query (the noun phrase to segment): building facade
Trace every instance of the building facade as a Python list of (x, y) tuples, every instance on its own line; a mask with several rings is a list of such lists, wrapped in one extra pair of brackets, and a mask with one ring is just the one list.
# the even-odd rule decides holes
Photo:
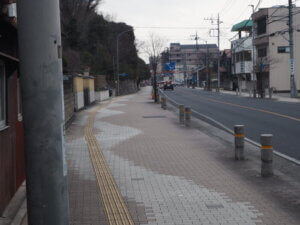
[(213, 67), (212, 65), (216, 64), (219, 52), (218, 48), (216, 44), (211, 44), (203, 45), (205, 44), (195, 45), (182, 45), (179, 43), (170, 43), (170, 61), (176, 63), (176, 66), (174, 76), (174, 80), (180, 82), (184, 82), (191, 81), (199, 85), (207, 79), (201, 75), (200, 71), (204, 71), (202, 70), (205, 69), (207, 60), (209, 65)]
[[(290, 92), (290, 55), (288, 27), (287, 23), (288, 21), (288, 8), (285, 6), (276, 6), (274, 7), (261, 9), (255, 13), (253, 15), (255, 34), (254, 44), (256, 49), (256, 63), (257, 87), (264, 95), (265, 89), (272, 88), (278, 92)], [(300, 61), (300, 34), (295, 28), (294, 33), (294, 43), (295, 73), (296, 87), (300, 88), (300, 65), (295, 62)], [(296, 13), (300, 8), (295, 6), (293, 9), (293, 16), (294, 24), (298, 25), (296, 21), (300, 21), (300, 14)]]
[(232, 81), (231, 85), (233, 90), (237, 88), (240, 90), (249, 90), (253, 89), (254, 72), (253, 63), (253, 46), (252, 28), (253, 24), (252, 20), (244, 20), (237, 24), (232, 27), (232, 32), (237, 32), (236, 39), (231, 41), (232, 61)]
[(6, 1), (2, 0), (0, 3), (0, 59), (0, 218), (5, 208), (17, 190), (25, 179), (25, 171), (23, 135), (23, 125), (21, 101), (20, 86), (20, 76), (18, 72), (19, 63), (18, 54), (18, 42), (16, 18), (16, 5), (14, 1)]

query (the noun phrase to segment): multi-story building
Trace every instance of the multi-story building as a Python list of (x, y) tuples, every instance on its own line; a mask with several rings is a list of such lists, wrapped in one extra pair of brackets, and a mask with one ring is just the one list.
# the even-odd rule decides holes
[[(200, 75), (197, 71), (205, 67), (207, 58), (211, 64), (215, 63), (217, 59), (219, 52), (218, 48), (216, 44), (211, 44), (203, 45), (205, 44), (195, 45), (182, 45), (179, 43), (170, 43), (170, 61), (176, 63), (176, 67), (174, 75), (174, 80), (176, 81), (183, 82), (190, 79), (194, 76), (195, 83), (198, 79), (198, 84), (206, 79)], [(194, 75), (198, 73), (198, 78)]]
[[(253, 14), (255, 34), (254, 44), (257, 52), (256, 59), (257, 88), (263, 94), (265, 89), (272, 88), (276, 91), (281, 92), (290, 92), (290, 63), (289, 54), (290, 50), (289, 46), (288, 25), (288, 8), (285, 6), (276, 6), (269, 8), (263, 8)], [(295, 62), (300, 61), (300, 34), (295, 28), (294, 35), (294, 54)], [(295, 74), (296, 86), (300, 88), (300, 65), (295, 63)], [(300, 21), (299, 7), (293, 7), (293, 16), (294, 24), (298, 25), (296, 21)]]
[(254, 77), (253, 63), (252, 59), (253, 55), (252, 34), (252, 28), (253, 24), (252, 20), (244, 20), (237, 24), (232, 27), (232, 32), (238, 32), (236, 40), (231, 41), (232, 59), (232, 72), (233, 78), (230, 85), (234, 91), (237, 87), (241, 90), (248, 90), (252, 89)]

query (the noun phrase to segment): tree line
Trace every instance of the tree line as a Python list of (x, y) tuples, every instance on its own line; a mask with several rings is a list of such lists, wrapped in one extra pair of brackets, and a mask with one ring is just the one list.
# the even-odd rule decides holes
[[(116, 79), (116, 43), (117, 35), (126, 30), (133, 28), (125, 23), (116, 23), (106, 18), (96, 11), (103, 0), (60, 0), (62, 34), (63, 52), (63, 64), (65, 73), (81, 72), (88, 69), (92, 75), (106, 75), (108, 81)], [(137, 81), (150, 78), (150, 72), (148, 67), (142, 59), (138, 57), (134, 32), (125, 32), (119, 40), (119, 68), (120, 73), (125, 73), (129, 76), (120, 79), (133, 79)]]

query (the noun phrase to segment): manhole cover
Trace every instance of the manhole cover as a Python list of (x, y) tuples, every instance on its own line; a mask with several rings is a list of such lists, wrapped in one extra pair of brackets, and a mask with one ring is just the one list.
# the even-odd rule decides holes
[(222, 204), (218, 203), (205, 203), (206, 207), (209, 209), (217, 209), (224, 208), (224, 206)]
[(133, 178), (130, 180), (135, 181), (143, 181), (145, 179), (143, 178)]
[(143, 118), (166, 118), (166, 116), (162, 116), (158, 115), (159, 116), (143, 116)]

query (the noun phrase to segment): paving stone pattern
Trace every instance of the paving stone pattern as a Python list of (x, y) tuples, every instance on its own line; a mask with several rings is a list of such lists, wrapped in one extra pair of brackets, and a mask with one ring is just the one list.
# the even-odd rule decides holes
[(99, 198), (100, 196), (94, 172), (91, 163), (87, 146), (83, 134), (84, 126), (87, 117), (84, 112), (80, 112), (68, 130), (66, 137), (66, 143), (68, 166), (69, 195), (70, 209), (70, 225), (106, 225), (108, 224), (104, 213), (102, 204)]
[[(298, 220), (289, 213), (290, 207), (284, 207), (278, 201), (261, 189), (265, 181), (258, 177), (241, 177), (239, 172), (233, 170), (225, 164), (235, 164), (235, 169), (244, 170), (243, 166), (230, 160), (224, 162), (223, 158), (216, 156), (216, 150), (225, 151), (228, 147), (211, 137), (198, 130), (183, 127), (178, 125), (178, 118), (171, 112), (162, 109), (151, 101), (149, 89), (145, 89), (136, 95), (119, 98), (96, 114), (94, 132), (114, 177), (126, 202), (135, 224), (139, 225), (150, 224), (156, 225), (223, 224), (233, 225), (238, 224), (244, 225), (251, 224), (294, 225), (299, 224)], [(67, 135), (67, 153), (68, 157), (71, 211), (72, 224), (108, 224), (103, 213), (103, 206), (99, 198), (99, 193), (83, 135), (83, 129), (90, 109), (80, 112)], [(273, 183), (267, 182), (268, 186)]]

